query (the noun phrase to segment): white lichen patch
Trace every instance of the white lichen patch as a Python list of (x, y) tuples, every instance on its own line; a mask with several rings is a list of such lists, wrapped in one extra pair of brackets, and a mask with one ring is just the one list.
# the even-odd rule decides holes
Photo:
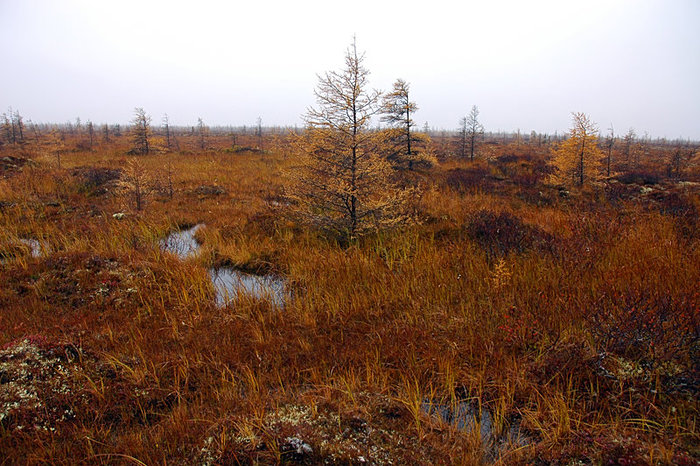
[[(54, 432), (57, 424), (74, 417), (74, 411), (63, 403), (52, 402), (47, 404), (47, 400), (67, 399), (71, 392), (71, 380), (75, 371), (73, 364), (60, 357), (54, 352), (42, 348), (40, 344), (28, 338), (26, 338), (8, 346), (0, 351), (0, 422), (4, 428), (11, 430), (33, 429)], [(25, 425), (29, 420), (32, 425)]]
[(218, 455), (216, 453), (214, 445), (214, 437), (208, 437), (205, 441), (203, 446), (200, 450), (198, 465), (203, 466), (209, 466), (217, 463), (218, 459)]
[(303, 462), (310, 459), (313, 463), (334, 464), (352, 464), (365, 463), (381, 465), (398, 464), (392, 452), (406, 449), (409, 442), (401, 434), (371, 425), (363, 419), (357, 418), (344, 419), (337, 413), (324, 409), (315, 409), (309, 406), (292, 404), (282, 406), (266, 414), (262, 420), (249, 423), (244, 421), (235, 423), (236, 427), (234, 431), (208, 437), (200, 451), (199, 464), (215, 464), (224, 452), (219, 451), (219, 437), (230, 439), (228, 449), (232, 443), (239, 452), (244, 451), (255, 452), (262, 448), (275, 447), (285, 459)]

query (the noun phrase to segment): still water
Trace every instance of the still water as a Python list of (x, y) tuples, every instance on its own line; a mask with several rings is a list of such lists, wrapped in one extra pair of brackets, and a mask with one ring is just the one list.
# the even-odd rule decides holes
[[(216, 304), (221, 307), (225, 306), (242, 296), (249, 296), (269, 301), (274, 306), (280, 308), (284, 307), (287, 295), (286, 288), (286, 281), (281, 277), (270, 275), (257, 275), (244, 273), (229, 267), (210, 268), (208, 274), (216, 292)], [(173, 232), (159, 242), (161, 249), (177, 256), (182, 260), (195, 256), (201, 247), (195, 238), (196, 232), (205, 225), (198, 224), (190, 228)]]

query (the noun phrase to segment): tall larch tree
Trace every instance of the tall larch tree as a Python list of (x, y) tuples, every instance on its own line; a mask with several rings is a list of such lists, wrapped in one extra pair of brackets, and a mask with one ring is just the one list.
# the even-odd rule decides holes
[(560, 182), (576, 184), (582, 186), (586, 180), (599, 178), (601, 169), (601, 161), (605, 156), (598, 146), (598, 129), (595, 123), (586, 115), (580, 112), (573, 112), (572, 117), (573, 125), (569, 131), (568, 138), (559, 145), (554, 154), (554, 160), (557, 171), (556, 177)]
[(395, 225), (405, 219), (403, 206), (408, 196), (408, 190), (401, 190), (391, 182), (392, 167), (381, 155), (384, 149), (382, 132), (370, 131), (371, 118), (380, 110), (381, 92), (368, 90), (368, 71), (363, 65), (364, 55), (358, 53), (354, 40), (346, 53), (344, 69), (338, 72), (333, 71), (320, 76), (316, 91), (317, 107), (309, 109), (305, 115), (306, 129), (295, 141), (299, 163), (290, 173), (291, 182), (286, 191), (295, 208), (297, 218), (307, 224), (337, 233), (343, 238), (351, 240), (369, 230)]

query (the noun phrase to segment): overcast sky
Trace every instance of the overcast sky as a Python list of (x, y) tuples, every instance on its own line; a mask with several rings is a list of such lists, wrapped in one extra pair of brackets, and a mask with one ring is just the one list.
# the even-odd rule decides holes
[(295, 125), (313, 100), (318, 73), (342, 68), (345, 51), (356, 33), (358, 48), (365, 51), (372, 87), (387, 90), (397, 77), (408, 81), (418, 108), (417, 124), (452, 130), (473, 105), (478, 105), (486, 130), (561, 132), (569, 128), (571, 111), (584, 111), (605, 131), (612, 123), (619, 134), (633, 126), (639, 135), (700, 138), (700, 0), (478, 1), (332, 1), (199, 0), (195, 1), (0, 0), (0, 40), (2, 67), (0, 75), (0, 111), (10, 106), (35, 122), (64, 122), (78, 117), (98, 123), (129, 122), (136, 106), (144, 108), (157, 124), (167, 112), (173, 124), (192, 125), (201, 116), (208, 125), (253, 125), (259, 115), (265, 125)]

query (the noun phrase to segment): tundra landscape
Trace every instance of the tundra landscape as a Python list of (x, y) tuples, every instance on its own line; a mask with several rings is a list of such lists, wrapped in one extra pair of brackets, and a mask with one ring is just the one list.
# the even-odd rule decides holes
[[(509, 464), (698, 464), (698, 356), (700, 259), (698, 219), (700, 176), (696, 144), (629, 138), (589, 141), (600, 157), (580, 185), (577, 172), (568, 177), (567, 143), (577, 138), (576, 126), (568, 137), (488, 133), (480, 137), (473, 161), (461, 132), (414, 132), (411, 169), (396, 142), (404, 128), (379, 130), (358, 126), (358, 135), (379, 154), (389, 154), (357, 169), (385, 184), (352, 188), (318, 159), (304, 162), (309, 145), (325, 156), (320, 146), (354, 141), (336, 134), (337, 129), (224, 128), (151, 126), (147, 113), (137, 108), (132, 126), (27, 125), (17, 116), (7, 116), (1, 156), (0, 305), (0, 447), (6, 463), (243, 464), (434, 464), (498, 462)], [(359, 193), (355, 231), (348, 207), (333, 208), (332, 188), (340, 197)], [(313, 186), (299, 184), (300, 172), (311, 169), (324, 190), (317, 204), (311, 204)]]
[[(435, 112), (424, 86), (412, 84), (409, 73), (376, 91), (367, 57), (353, 37), (337, 65), (315, 62), (317, 80), (309, 86), (312, 103), (287, 125), (222, 123), (195, 117), (185, 124), (145, 107), (127, 107), (131, 120), (120, 123), (77, 118), (53, 122), (20, 110), (21, 88), (1, 86), (0, 103), (13, 104), (0, 117), (0, 465), (28, 464), (221, 465), (293, 464), (380, 465), (699, 465), (700, 456), (700, 142), (690, 137), (661, 137), (616, 121), (622, 131), (577, 109), (563, 116), (569, 127), (549, 132), (495, 129), (480, 113), (498, 111), (463, 102), (451, 128), (425, 122), (420, 112)], [(689, 105), (664, 100), (665, 109), (690, 108), (698, 90), (686, 95)], [(71, 103), (51, 95), (34, 109)], [(670, 110), (660, 117), (672, 123), (683, 115)], [(539, 118), (536, 108), (529, 108), (522, 118)], [(172, 94), (173, 105), (188, 99)]]

